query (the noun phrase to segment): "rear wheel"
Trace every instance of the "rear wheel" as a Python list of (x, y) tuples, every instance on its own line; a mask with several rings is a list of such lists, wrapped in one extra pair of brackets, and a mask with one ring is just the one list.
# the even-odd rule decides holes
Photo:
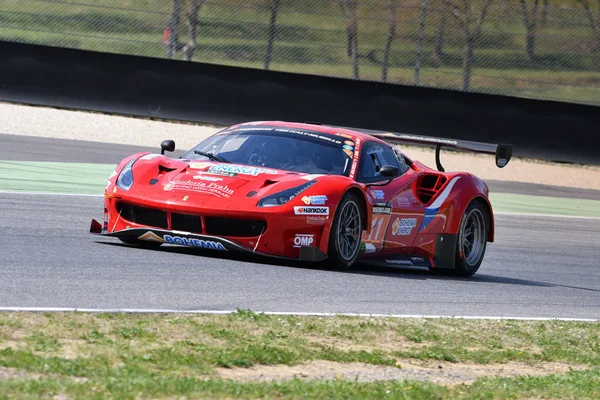
[(361, 205), (357, 195), (348, 192), (342, 199), (337, 209), (334, 217), (330, 234), (328, 253), (329, 261), (334, 268), (342, 270), (350, 268), (355, 261), (359, 253), (362, 233), (363, 228), (362, 224)]
[(147, 241), (138, 239), (134, 237), (118, 237), (120, 238), (118, 239), (127, 244), (133, 245), (147, 249), (158, 249), (162, 244), (163, 243), (157, 242)]
[(489, 226), (488, 210), (480, 201), (474, 201), (467, 208), (461, 219), (457, 242), (455, 272), (461, 276), (471, 276), (478, 270), (483, 260), (486, 249)]

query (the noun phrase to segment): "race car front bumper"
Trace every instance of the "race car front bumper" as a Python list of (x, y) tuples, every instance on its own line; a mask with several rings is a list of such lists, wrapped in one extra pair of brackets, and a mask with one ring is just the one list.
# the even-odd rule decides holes
[[(254, 249), (247, 248), (236, 243), (228, 239), (216, 236), (180, 231), (160, 229), (152, 227), (142, 227), (128, 228), (112, 232), (108, 232), (106, 222), (104, 225), (93, 219), (90, 226), (90, 233), (106, 237), (137, 238), (138, 240), (203, 249), (219, 251), (233, 251), (251, 253), (263, 256), (270, 257), (290, 259), (290, 257), (283, 257), (265, 253), (256, 250), (258, 243)], [(325, 260), (328, 257), (316, 247), (311, 247), (301, 246), (298, 260), (317, 262)]]

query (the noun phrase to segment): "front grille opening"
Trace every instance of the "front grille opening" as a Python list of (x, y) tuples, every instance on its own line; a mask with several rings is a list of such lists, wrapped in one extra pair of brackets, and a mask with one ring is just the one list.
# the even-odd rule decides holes
[(262, 220), (249, 220), (228, 218), (216, 217), (205, 217), (206, 229), (207, 234), (223, 236), (248, 237), (255, 237), (261, 235), (266, 229), (267, 223)]
[(121, 218), (137, 224), (168, 229), (167, 216), (165, 211), (138, 206), (125, 203), (117, 203), (117, 211), (121, 213)]
[(187, 214), (171, 213), (171, 229), (184, 231), (196, 233), (202, 233), (202, 222), (200, 216)]

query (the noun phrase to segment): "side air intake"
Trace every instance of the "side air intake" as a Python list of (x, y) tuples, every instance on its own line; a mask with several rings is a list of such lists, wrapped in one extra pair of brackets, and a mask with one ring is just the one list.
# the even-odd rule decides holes
[(426, 174), (420, 176), (415, 183), (415, 192), (416, 196), (422, 203), (427, 204), (438, 192), (448, 179), (441, 175), (432, 175)]

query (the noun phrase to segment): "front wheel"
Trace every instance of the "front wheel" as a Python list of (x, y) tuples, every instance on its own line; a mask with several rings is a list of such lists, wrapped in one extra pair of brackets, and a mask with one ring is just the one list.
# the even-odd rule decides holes
[(329, 260), (333, 267), (340, 270), (344, 270), (350, 268), (358, 256), (360, 249), (361, 238), (363, 229), (362, 224), (361, 206), (359, 198), (354, 193), (347, 193), (342, 199), (337, 209), (333, 220), (328, 249)]
[(481, 203), (477, 201), (470, 203), (462, 217), (459, 229), (457, 244), (455, 264), (455, 272), (461, 276), (472, 276), (479, 268), (483, 260), (486, 249), (489, 226), (486, 207)]

